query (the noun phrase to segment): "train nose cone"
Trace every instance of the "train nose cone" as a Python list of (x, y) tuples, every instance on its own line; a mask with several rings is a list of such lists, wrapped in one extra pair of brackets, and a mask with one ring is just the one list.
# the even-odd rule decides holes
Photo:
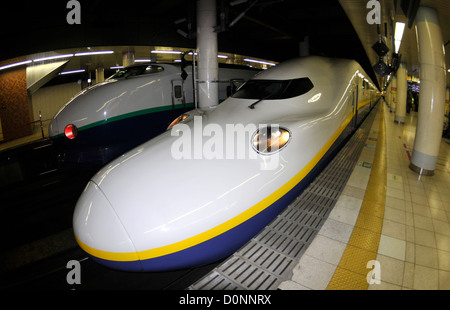
[(79, 199), (75, 208), (73, 219), (74, 234), (80, 247), (92, 257), (96, 261), (103, 265), (117, 269), (121, 269), (131, 271), (140, 271), (142, 267), (132, 241), (113, 208), (99, 187), (94, 182), (90, 181)]

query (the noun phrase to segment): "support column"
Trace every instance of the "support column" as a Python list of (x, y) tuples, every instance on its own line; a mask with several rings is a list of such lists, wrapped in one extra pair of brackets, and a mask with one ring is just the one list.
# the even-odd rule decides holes
[(99, 67), (97, 68), (96, 69), (96, 84), (99, 83), (104, 82), (105, 78), (104, 80), (104, 69), (103, 67)]
[(396, 76), (392, 76), (391, 86), (391, 95), (390, 108), (390, 112), (391, 112), (395, 113), (396, 109), (397, 93), (397, 78)]
[(445, 110), (445, 113), (444, 114), (448, 116), (450, 111), (449, 100), (450, 102), (450, 90), (448, 87), (446, 90)]
[(305, 56), (309, 56), (310, 54), (309, 37), (310, 36), (305, 36), (303, 40), (299, 44), (299, 56), (301, 57)]
[(122, 63), (124, 68), (125, 68), (133, 64), (134, 64), (134, 51), (130, 50), (125, 50), (127, 51), (123, 51), (122, 56)]
[(439, 151), (442, 135), (445, 103), (446, 79), (445, 58), (442, 31), (439, 22), (437, 12), (433, 9), (425, 7), (419, 7), (416, 17), (416, 30), (419, 52), (420, 74), (421, 85), (420, 86), (420, 100), (417, 125), (413, 151), (409, 168), (420, 174), (429, 175), (433, 175)]
[(217, 34), (214, 30), (216, 23), (216, 1), (206, 0), (199, 0), (197, 3), (197, 37), (198, 59), (198, 86), (199, 108), (202, 109), (210, 109), (214, 108), (219, 104), (218, 93), (218, 74), (217, 43)]
[(394, 121), (398, 123), (404, 123), (405, 119), (406, 111), (407, 89), (407, 73), (406, 68), (404, 63), (402, 63), (398, 69), (397, 72), (397, 101), (395, 117)]
[[(390, 108), (391, 104), (392, 96), (391, 92), (392, 80), (391, 80), (390, 80), (388, 85), (386, 89), (386, 94), (385, 96), (386, 102), (389, 108)], [(392, 79), (392, 77), (390, 78)]]

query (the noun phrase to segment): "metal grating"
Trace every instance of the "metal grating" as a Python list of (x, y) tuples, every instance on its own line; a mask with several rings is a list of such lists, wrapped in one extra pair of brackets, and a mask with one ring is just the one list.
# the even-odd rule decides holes
[(337, 201), (349, 178), (364, 146), (377, 111), (375, 108), (339, 152), (313, 181), (286, 209), (256, 236), (224, 262), (187, 289), (196, 290), (272, 290), (277, 288), (280, 283), (291, 278), (293, 269), (327, 218)]

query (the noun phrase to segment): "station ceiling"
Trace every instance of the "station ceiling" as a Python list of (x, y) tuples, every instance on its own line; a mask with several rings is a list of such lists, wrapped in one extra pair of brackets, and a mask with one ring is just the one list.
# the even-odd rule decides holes
[[(100, 0), (79, 0), (81, 7), (81, 24), (68, 25), (66, 17), (70, 10), (66, 6), (69, 1), (27, 1), (2, 3), (0, 18), (2, 29), (2, 48), (0, 52), (0, 61), (26, 55), (64, 49), (103, 46), (170, 46), (196, 49), (196, 39), (195, 0), (173, 0), (125, 1), (119, 2)], [(356, 59), (375, 80), (375, 75), (371, 66), (379, 59), (371, 47), (378, 39), (377, 26), (366, 22), (366, 17), (370, 10), (367, 6), (368, 0), (315, 0), (311, 1), (295, 0), (217, 0), (218, 14), (218, 24), (221, 24), (221, 16), (225, 16), (224, 27), (218, 31), (218, 51), (251, 56), (279, 62), (298, 56), (300, 43), (306, 38), (309, 42), (310, 54)], [(388, 36), (393, 35), (390, 26), (392, 20), (409, 20), (400, 8), (419, 4), (419, 0), (380, 0), (382, 22), (380, 26), (384, 35), (384, 22), (388, 25)], [(400, 51), (403, 60), (407, 61), (409, 73), (418, 76), (417, 43), (413, 24), (411, 28), (406, 27), (404, 42)], [(420, 4), (433, 7), (438, 10), (444, 38), (444, 43), (450, 41), (450, 3), (446, 0), (421, 0)], [(242, 12), (246, 12), (233, 26), (229, 26)], [(449, 53), (447, 53), (447, 66), (450, 65)]]
[[(450, 1), (446, 0), (379, 0), (381, 11), (381, 22), (380, 27), (381, 33), (384, 37), (386, 26), (389, 40), (389, 37), (394, 35), (395, 22), (404, 22), (406, 25), (399, 53), (401, 59), (406, 65), (409, 75), (419, 78), (420, 68), (418, 54), (419, 56), (414, 18), (416, 11), (419, 6), (429, 7), (435, 9), (438, 13), (445, 48), (446, 68), (450, 69)], [(358, 37), (365, 50), (370, 62), (374, 64), (379, 57), (371, 47), (376, 42), (378, 35), (376, 26), (368, 24), (366, 20), (366, 15), (369, 10), (364, 6), (369, 2), (364, 0), (338, 0), (358, 35)], [(450, 72), (447, 71), (447, 87), (450, 87)], [(395, 47), (388, 46), (393, 50)]]

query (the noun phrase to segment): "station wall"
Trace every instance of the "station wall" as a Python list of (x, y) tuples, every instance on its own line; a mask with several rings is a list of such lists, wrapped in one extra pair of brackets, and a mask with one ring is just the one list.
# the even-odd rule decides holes
[(33, 119), (38, 121), (39, 117), (39, 112), (41, 112), (43, 122), (51, 120), (61, 107), (65, 104), (75, 95), (81, 90), (81, 85), (76, 82), (69, 83), (43, 87), (41, 88), (32, 95), (32, 101)]
[(32, 123), (32, 114), (31, 101), (27, 89), (26, 68), (19, 68), (0, 73), (0, 114), (2, 130), (1, 130), (3, 139), (7, 140), (19, 138), (31, 134), (33, 129)]

